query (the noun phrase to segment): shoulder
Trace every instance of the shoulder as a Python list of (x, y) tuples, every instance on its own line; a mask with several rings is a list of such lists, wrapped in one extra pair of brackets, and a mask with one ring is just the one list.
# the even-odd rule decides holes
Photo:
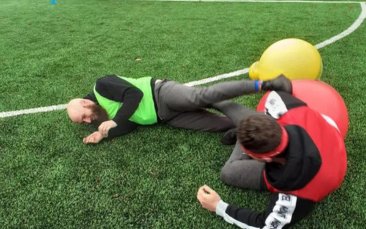
[(265, 112), (274, 118), (278, 119), (280, 117), (284, 114), (288, 112), (290, 109), (301, 106), (306, 106), (306, 103), (299, 99), (288, 93), (284, 92), (271, 91), (265, 101)]

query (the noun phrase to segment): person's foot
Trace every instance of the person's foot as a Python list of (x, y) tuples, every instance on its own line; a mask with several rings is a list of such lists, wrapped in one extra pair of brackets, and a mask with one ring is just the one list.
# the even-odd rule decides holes
[(229, 130), (225, 132), (221, 139), (222, 140), (220, 140), (223, 145), (234, 145), (236, 143), (237, 137), (236, 138), (237, 129), (235, 128), (231, 129), (229, 129)]
[(261, 90), (266, 91), (283, 91), (292, 94), (292, 84), (290, 80), (283, 75), (281, 74), (274, 79), (262, 82)]

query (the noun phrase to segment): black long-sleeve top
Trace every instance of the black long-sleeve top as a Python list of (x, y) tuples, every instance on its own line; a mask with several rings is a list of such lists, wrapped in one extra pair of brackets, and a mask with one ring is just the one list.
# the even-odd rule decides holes
[[(277, 163), (266, 163), (262, 178), (261, 186), (263, 190), (272, 189), (270, 200), (265, 210), (261, 212), (254, 211), (247, 208), (239, 208), (233, 205), (230, 205), (221, 200), (216, 208), (216, 214), (220, 215), (228, 222), (236, 225), (242, 228), (272, 228), (277, 229), (289, 227), (309, 214), (318, 202), (340, 186), (344, 178), (346, 166), (346, 154), (343, 139), (334, 124), (321, 115), (312, 115), (312, 112), (307, 113), (307, 107), (305, 103), (289, 94), (282, 92), (272, 92), (267, 99), (266, 113), (283, 123), (289, 138), (289, 143), (281, 155), (287, 160), (284, 165)], [(317, 185), (320, 181), (321, 185)]]
[[(127, 81), (115, 75), (106, 75), (106, 76), (99, 78), (96, 82), (95, 88), (99, 94), (106, 98), (123, 103), (123, 105), (118, 111), (116, 115), (112, 120), (116, 122), (117, 127), (110, 129), (108, 134), (108, 138), (116, 137), (130, 132), (135, 129), (138, 125), (128, 120), (134, 113), (138, 107), (143, 95), (142, 91)], [(91, 100), (97, 104), (99, 104), (93, 91), (83, 98)]]

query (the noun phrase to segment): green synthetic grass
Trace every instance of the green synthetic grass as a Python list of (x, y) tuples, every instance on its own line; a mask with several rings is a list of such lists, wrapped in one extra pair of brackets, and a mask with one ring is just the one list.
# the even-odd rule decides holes
[[(265, 48), (277, 40), (289, 37), (302, 38), (317, 44), (341, 32), (353, 23), (360, 13), (360, 6), (356, 4), (218, 3), (149, 2), (100, 0), (59, 0), (57, 5), (52, 5), (46, 0), (28, 1), (0, 0), (0, 112), (66, 103), (70, 98), (83, 96), (91, 90), (94, 82), (99, 76), (112, 73), (133, 77), (153, 76), (187, 82), (245, 68), (258, 59)], [(222, 219), (201, 208), (196, 199), (196, 192), (199, 186), (206, 183), (216, 189), (225, 201), (260, 210), (265, 209), (268, 194), (241, 190), (224, 185), (219, 179), (219, 170), (231, 153), (231, 147), (219, 145), (220, 135), (175, 129), (162, 125), (140, 128), (131, 134), (93, 146), (82, 145), (81, 139), (91, 131), (88, 127), (72, 125), (63, 110), (49, 113), (36, 114), (0, 119), (0, 228), (7, 228), (233, 228)], [(365, 29), (364, 23), (357, 31), (345, 38), (320, 50), (324, 63), (323, 80), (331, 84), (342, 94), (349, 109), (350, 127), (346, 143), (348, 149), (349, 169), (344, 185), (318, 206), (311, 216), (294, 228), (362, 228), (366, 218), (364, 195), (365, 182), (362, 177), (365, 170), (366, 122), (363, 117), (366, 60)], [(254, 107), (260, 96), (240, 97), (237, 101)]]
[[(62, 1), (57, 5), (50, 5), (48, 0), (28, 1), (3, 1), (0, 9), (1, 22), (0, 27), (2, 33), (0, 45), (2, 52), (0, 71), (3, 82), (0, 87), (0, 91), (7, 91), (7, 95), (1, 95), (0, 111), (12, 110), (64, 103), (72, 97), (84, 95), (92, 86), (94, 81), (98, 76), (110, 73), (116, 73), (130, 77), (151, 76), (167, 77), (185, 82), (245, 68), (259, 58), (264, 49), (274, 42), (285, 37), (294, 36), (318, 43), (340, 32), (351, 24), (359, 12), (359, 5), (333, 5), (295, 4), (196, 3), (103, 1)], [(332, 16), (341, 14), (342, 20)], [(29, 93), (19, 93), (20, 85), (22, 90)]]

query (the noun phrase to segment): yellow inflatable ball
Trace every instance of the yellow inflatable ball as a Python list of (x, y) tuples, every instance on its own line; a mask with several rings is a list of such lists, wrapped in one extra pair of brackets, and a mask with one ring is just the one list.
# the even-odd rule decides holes
[(306, 41), (294, 38), (289, 38), (277, 42), (268, 47), (261, 56), (260, 60), (252, 64), (249, 70), (249, 78), (257, 80), (270, 80), (283, 73), (288, 78), (292, 80), (297, 79), (319, 79), (322, 73), (323, 66), (320, 54), (314, 46)]

